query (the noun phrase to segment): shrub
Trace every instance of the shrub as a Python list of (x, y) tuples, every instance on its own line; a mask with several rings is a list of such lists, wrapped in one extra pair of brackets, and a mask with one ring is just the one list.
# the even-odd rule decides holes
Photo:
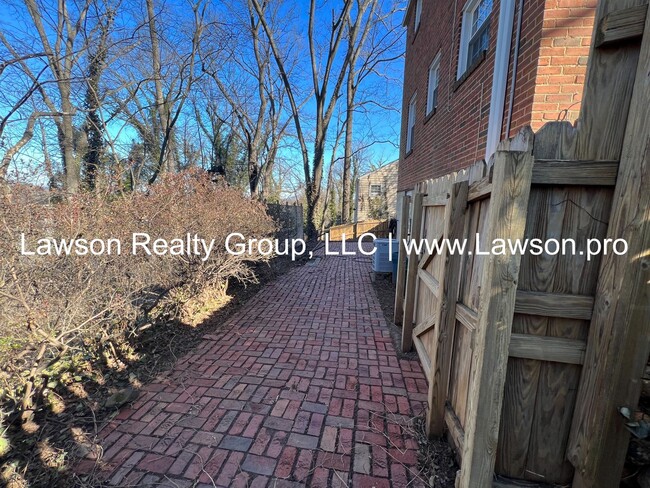
[[(33, 399), (48, 384), (67, 374), (78, 377), (85, 369), (82, 351), (92, 348), (104, 351), (104, 356), (116, 356), (115, 348), (144, 321), (149, 321), (152, 309), (162, 318), (181, 313), (185, 305), (191, 302), (191, 309), (202, 308), (197, 303), (215, 295), (209, 290), (224, 290), (228, 279), (246, 280), (253, 277), (248, 263), (268, 259), (260, 255), (233, 256), (225, 252), (225, 240), (228, 234), (236, 231), (252, 238), (270, 236), (275, 229), (262, 204), (243, 197), (239, 191), (213, 182), (202, 172), (190, 171), (167, 176), (144, 192), (115, 195), (82, 194), (68, 197), (32, 187), (14, 189), (11, 199), (4, 202), (0, 210), (0, 305), (0, 361), (2, 396), (20, 404), (27, 417), (33, 408)], [(133, 232), (147, 233), (154, 238), (172, 239), (182, 238), (188, 233), (217, 241), (209, 259), (204, 261), (198, 256), (149, 256), (143, 253), (132, 254), (130, 245)], [(21, 233), (30, 251), (34, 250), (39, 239), (50, 238), (119, 239), (122, 243), (122, 254), (55, 256), (21, 255)]]

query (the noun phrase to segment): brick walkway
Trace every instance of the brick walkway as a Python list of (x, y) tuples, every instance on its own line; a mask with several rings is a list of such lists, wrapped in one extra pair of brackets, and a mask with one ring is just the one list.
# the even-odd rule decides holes
[(179, 360), (173, 369), (145, 388), (135, 405), (124, 409), (100, 434), (104, 454), (101, 463), (102, 478), (117, 486), (190, 486), (309, 487), (348, 486), (375, 488), (424, 486), (417, 472), (417, 443), (413, 437), (410, 419), (422, 411), (426, 397), (426, 382), (418, 362), (398, 359), (370, 280), (370, 257), (325, 257), (316, 262), (296, 269), (265, 287), (229, 320), (222, 334), (207, 337), (197, 350)]

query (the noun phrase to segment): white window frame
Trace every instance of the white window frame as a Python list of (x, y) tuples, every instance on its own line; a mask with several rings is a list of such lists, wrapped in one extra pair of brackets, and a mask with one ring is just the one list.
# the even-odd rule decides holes
[[(461, 33), (460, 45), (458, 61), (457, 79), (460, 79), (469, 67), (469, 48), (474, 36), (472, 34), (472, 21), (474, 14), (479, 7), (482, 0), (469, 0), (466, 4), (463, 10)], [(486, 23), (490, 22), (491, 13), (485, 20), (481, 27)], [(477, 33), (483, 29), (479, 28), (477, 32)]]
[(416, 0), (415, 13), (414, 33), (418, 31), (421, 22), (422, 6), (422, 1), (424, 0)]
[(413, 149), (414, 141), (414, 135), (416, 115), (416, 102), (417, 92), (411, 98), (408, 105), (407, 122), (406, 144), (405, 151), (406, 154), (410, 153)]
[[(369, 195), (372, 199), (373, 198), (381, 197), (383, 193), (383, 188), (381, 184), (370, 184), (369, 187)], [(379, 190), (376, 193), (372, 190), (377, 188), (378, 186)]]
[(427, 99), (426, 115), (430, 115), (437, 106), (438, 101), (438, 97), (436, 97), (435, 104), (433, 98), (435, 91), (439, 86), (440, 82), (440, 63), (441, 53), (438, 53), (429, 67), (428, 74)]

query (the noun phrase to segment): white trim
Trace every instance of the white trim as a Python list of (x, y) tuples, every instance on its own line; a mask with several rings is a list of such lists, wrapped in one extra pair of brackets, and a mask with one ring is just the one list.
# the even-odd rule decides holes
[(515, 0), (501, 0), (498, 24), (498, 29), (490, 106), (486, 147), (485, 160), (488, 161), (496, 149), (501, 139), (501, 133), (505, 104), (512, 34), (515, 6)]
[(416, 118), (416, 97), (417, 93), (414, 93), (409, 101), (407, 115), (407, 127), (406, 140), (405, 153), (409, 153), (413, 149), (414, 137), (414, 130)]
[[(428, 70), (427, 89), (426, 115), (431, 114), (436, 107), (432, 105), (432, 100), (433, 92), (440, 84), (440, 65), (441, 53), (439, 52), (434, 59), (430, 65)], [(435, 88), (432, 84), (432, 71), (437, 71)]]
[(461, 27), (461, 33), (459, 51), (457, 73), (457, 79), (460, 79), (467, 69), (467, 60), (469, 43), (471, 36), (471, 14), (481, 0), (469, 0), (466, 4), (463, 9)]
[[(457, 79), (460, 79), (469, 67), (469, 62), (468, 57), (470, 44), (472, 40), (472, 18), (475, 11), (479, 6), (482, 0), (469, 0), (466, 4), (463, 9), (461, 27), (461, 33), (459, 51), (457, 73)], [(490, 22), (490, 16), (484, 21), (486, 22)]]
[(423, 0), (416, 0), (415, 13), (415, 17), (414, 32), (417, 32), (421, 23), (422, 6)]

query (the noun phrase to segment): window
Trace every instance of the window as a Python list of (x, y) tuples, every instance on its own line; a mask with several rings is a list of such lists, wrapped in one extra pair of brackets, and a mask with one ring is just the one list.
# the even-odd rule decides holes
[(370, 187), (369, 195), (371, 198), (380, 197), (382, 194), (382, 185), (380, 184), (371, 184)]
[(428, 115), (432, 113), (437, 106), (438, 90), (440, 79), (440, 52), (435, 58), (429, 67), (428, 78), (427, 105), (426, 114)]
[(416, 2), (415, 13), (415, 17), (414, 32), (418, 32), (417, 31), (420, 25), (422, 9), (422, 0), (417, 0)]
[(482, 55), (483, 51), (487, 50), (489, 43), (489, 19), (493, 6), (493, 0), (470, 0), (464, 10), (463, 15), (461, 38), (461, 43), (459, 56), (458, 77), (459, 79), (471, 65)]
[(416, 108), (416, 95), (414, 94), (409, 103), (408, 112), (407, 124), (406, 145), (406, 152), (407, 154), (412, 151), (413, 147), (414, 137), (415, 122)]

